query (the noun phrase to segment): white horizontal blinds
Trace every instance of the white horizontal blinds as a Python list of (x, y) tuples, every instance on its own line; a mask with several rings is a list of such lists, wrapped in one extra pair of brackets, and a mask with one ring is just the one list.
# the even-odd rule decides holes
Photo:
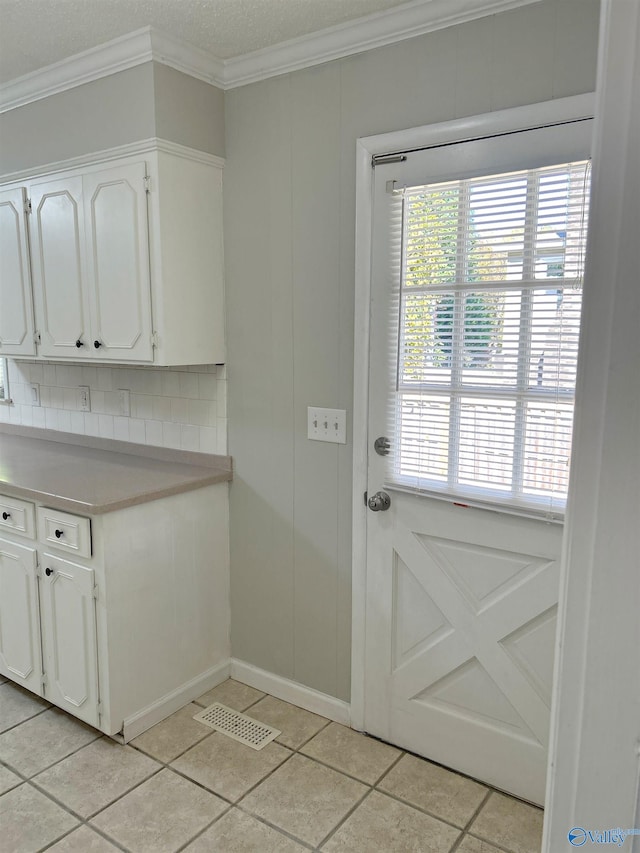
[(393, 357), (397, 369), (392, 480), (398, 485), (488, 503), (498, 503), (553, 515), (563, 511), (567, 492), (581, 300), (580, 284), (585, 244), (588, 191), (588, 162), (583, 162), (410, 188), (404, 190), (398, 347)]

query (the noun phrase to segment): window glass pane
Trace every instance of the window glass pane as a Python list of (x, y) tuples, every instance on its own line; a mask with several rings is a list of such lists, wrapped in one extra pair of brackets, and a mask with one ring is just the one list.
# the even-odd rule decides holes
[(405, 261), (404, 286), (408, 288), (415, 287), (425, 287), (450, 283), (456, 279), (456, 250), (458, 229), (459, 197), (459, 183), (449, 185), (445, 184), (434, 187), (424, 187), (410, 194), (407, 199), (407, 213), (405, 221)]
[(573, 415), (573, 404), (551, 404), (528, 403), (526, 411), (526, 429), (524, 447), (524, 470), (523, 489), (525, 493), (537, 496), (544, 496), (550, 493), (566, 494), (568, 486)]
[(523, 278), (524, 239), (527, 204), (527, 175), (520, 174), (516, 176), (501, 176), (470, 182), (468, 222), (466, 241), (466, 251), (468, 258), (466, 273), (466, 281), (517, 280)]
[(398, 433), (401, 437), (396, 459), (398, 478), (425, 478), (442, 484), (447, 482), (449, 433), (449, 401), (440, 397), (419, 395), (407, 393), (401, 396), (398, 407), (399, 423)]
[(448, 491), (453, 495), (509, 501), (519, 506), (562, 508), (567, 492), (581, 305), (580, 283), (587, 227), (588, 163), (583, 162), (412, 188), (404, 192), (397, 379), (395, 478), (419, 489)]
[(531, 336), (529, 365), (529, 387), (549, 390), (556, 389), (572, 391), (575, 386), (580, 326), (581, 291), (559, 287), (546, 290), (537, 290), (533, 292), (531, 314)]
[(512, 487), (514, 452), (514, 432), (516, 412), (515, 403), (504, 401), (462, 399), (460, 409), (460, 438), (458, 483), (511, 492)]

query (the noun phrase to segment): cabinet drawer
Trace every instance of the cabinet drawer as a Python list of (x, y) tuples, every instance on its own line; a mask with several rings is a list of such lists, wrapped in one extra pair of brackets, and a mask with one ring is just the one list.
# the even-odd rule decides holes
[(21, 535), (31, 539), (35, 538), (35, 522), (34, 505), (16, 498), (0, 495), (0, 529), (10, 531)]
[(89, 558), (91, 554), (91, 532), (89, 519), (60, 511), (39, 506), (37, 510), (38, 534), (40, 541), (45, 542), (51, 547), (57, 548), (68, 553), (72, 553)]

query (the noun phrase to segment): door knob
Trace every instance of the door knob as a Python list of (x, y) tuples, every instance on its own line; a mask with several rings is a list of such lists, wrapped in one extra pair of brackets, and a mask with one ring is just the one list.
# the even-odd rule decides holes
[(385, 491), (380, 491), (368, 499), (368, 507), (375, 512), (389, 510), (391, 503), (390, 497)]

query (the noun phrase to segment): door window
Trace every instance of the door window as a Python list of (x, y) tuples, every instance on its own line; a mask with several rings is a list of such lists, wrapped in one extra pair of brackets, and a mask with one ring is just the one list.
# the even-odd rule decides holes
[(581, 302), (581, 282), (586, 236), (589, 166), (585, 160), (524, 170), (478, 175), (468, 179), (423, 184), (395, 191), (398, 247), (390, 253), (399, 266), (397, 294), (399, 331), (395, 356), (396, 390), (393, 415), (394, 449), (388, 480), (397, 486), (486, 503), (559, 514), (565, 507), (568, 483)]

